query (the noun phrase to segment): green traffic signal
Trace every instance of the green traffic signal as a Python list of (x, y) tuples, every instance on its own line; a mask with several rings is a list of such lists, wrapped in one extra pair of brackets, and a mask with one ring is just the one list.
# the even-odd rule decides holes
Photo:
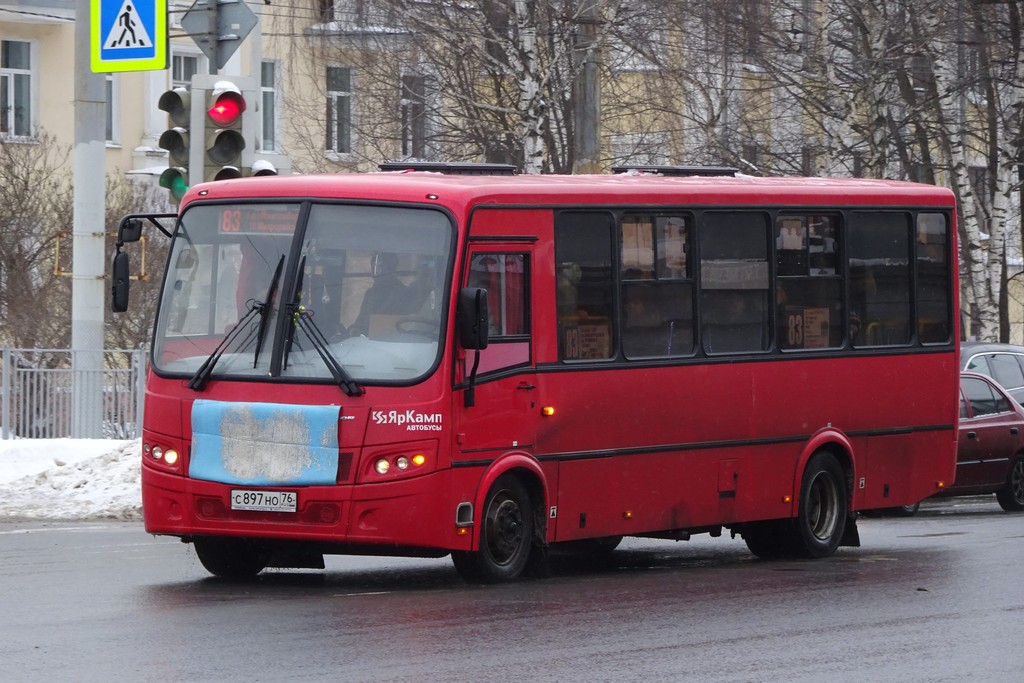
[(176, 167), (170, 167), (162, 172), (159, 181), (160, 187), (168, 189), (172, 198), (176, 203), (180, 202), (189, 189), (187, 169)]
[(165, 92), (159, 97), (158, 108), (168, 113), (168, 121), (170, 128), (162, 133), (158, 142), (159, 147), (168, 151), (169, 155), (168, 168), (160, 174), (159, 186), (169, 190), (171, 200), (175, 203), (179, 203), (189, 189), (191, 106), (191, 92), (184, 88), (176, 88)]

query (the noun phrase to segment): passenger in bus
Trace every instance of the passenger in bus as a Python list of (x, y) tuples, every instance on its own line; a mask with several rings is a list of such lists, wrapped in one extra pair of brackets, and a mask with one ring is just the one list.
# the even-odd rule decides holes
[(732, 290), (725, 290), (722, 296), (717, 297), (705, 314), (704, 337), (705, 350), (712, 353), (756, 351), (764, 350), (766, 346), (766, 319), (763, 293), (759, 291), (752, 292)]
[(412, 290), (401, 281), (398, 276), (399, 257), (394, 253), (382, 252), (374, 255), (372, 269), (374, 281), (370, 288), (365, 293), (359, 314), (349, 329), (349, 334), (353, 336), (370, 333), (371, 316), (379, 315), (396, 316), (415, 312), (421, 302), (413, 294)]
[(624, 301), (625, 323), (623, 333), (623, 349), (627, 357), (662, 356), (668, 354), (669, 342), (669, 328), (662, 324), (662, 318), (659, 308), (651, 298), (654, 293), (642, 288), (631, 288), (626, 291)]

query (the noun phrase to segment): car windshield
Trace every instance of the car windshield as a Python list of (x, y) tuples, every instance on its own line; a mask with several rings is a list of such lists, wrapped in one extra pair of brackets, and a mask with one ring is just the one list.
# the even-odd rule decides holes
[(252, 376), (337, 381), (339, 365), (347, 382), (412, 382), (429, 371), (438, 357), (443, 317), (445, 275), (450, 258), (452, 227), (447, 215), (431, 209), (323, 204), (265, 204), (194, 205), (183, 213), (175, 234), (156, 325), (153, 360), (157, 372), (212, 377)]

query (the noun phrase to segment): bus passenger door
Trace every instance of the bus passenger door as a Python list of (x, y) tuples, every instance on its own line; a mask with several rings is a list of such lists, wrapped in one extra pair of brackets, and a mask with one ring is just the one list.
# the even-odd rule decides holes
[[(468, 270), (462, 286), (486, 288), (489, 313), (489, 344), (481, 351), (473, 389), (466, 388), (456, 393), (456, 412), (461, 415), (457, 437), (458, 459), (473, 462), (492, 460), (509, 451), (533, 452), (538, 409), (530, 320), (529, 282), (531, 261), (528, 247), (513, 245), (503, 248), (492, 243), (473, 249), (469, 255)], [(476, 351), (459, 349), (457, 380), (465, 388), (474, 364)], [(472, 392), (472, 405), (467, 405), (465, 394)]]

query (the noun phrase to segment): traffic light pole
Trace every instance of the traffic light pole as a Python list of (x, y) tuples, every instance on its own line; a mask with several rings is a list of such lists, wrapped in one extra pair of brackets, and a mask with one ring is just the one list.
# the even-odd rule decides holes
[(73, 224), (72, 335), (72, 437), (95, 438), (102, 436), (103, 374), (105, 278), (104, 238), (105, 234), (105, 105), (105, 75), (91, 72), (90, 53), (90, 0), (76, 0), (74, 113), (75, 121)]

